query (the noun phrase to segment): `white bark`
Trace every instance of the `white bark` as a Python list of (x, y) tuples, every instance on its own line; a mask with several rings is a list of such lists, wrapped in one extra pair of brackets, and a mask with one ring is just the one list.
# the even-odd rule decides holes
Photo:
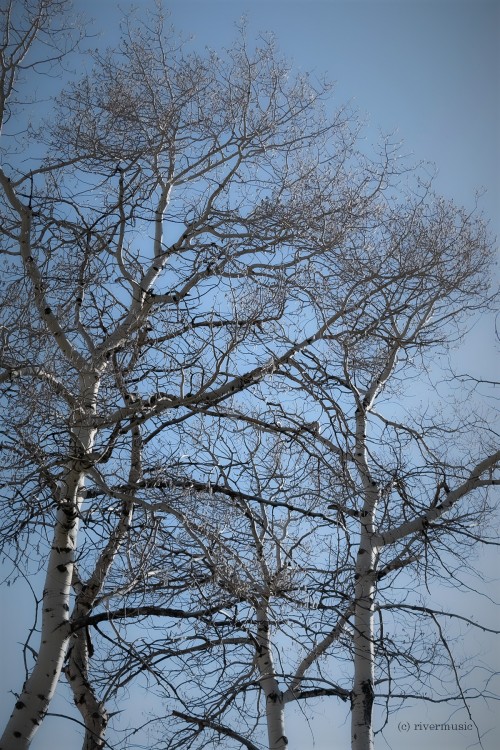
[(72, 636), (73, 641), (69, 655), (69, 660), (65, 672), (73, 692), (75, 704), (81, 714), (85, 724), (85, 737), (81, 750), (101, 750), (104, 746), (104, 737), (109, 717), (103, 704), (96, 695), (88, 679), (88, 666), (90, 654), (90, 648), (89, 635), (86, 629), (82, 629)]
[(24, 685), (0, 741), (0, 750), (27, 750), (46, 713), (58, 683), (68, 648), (70, 633), (70, 602), (78, 529), (79, 511), (84, 483), (83, 463), (86, 455), (92, 449), (95, 433), (89, 418), (94, 412), (99, 380), (91, 373), (81, 377), (81, 403), (85, 405), (79, 411), (75, 419), (76, 424), (72, 431), (72, 455), (67, 465), (67, 473), (60, 483), (57, 500), (58, 508), (51, 551), (49, 556), (42, 602), (41, 640), (35, 665), (31, 674)]
[(270, 630), (270, 625), (268, 617), (268, 602), (261, 602), (256, 611), (257, 623), (256, 652), (256, 664), (260, 674), (260, 683), (265, 697), (269, 750), (282, 750), (288, 746), (288, 740), (285, 733), (284, 708), (284, 696), (276, 676), (271, 647)]
[(351, 750), (373, 750), (372, 710), (374, 697), (374, 653), (373, 622), (377, 548), (374, 543), (375, 525), (375, 516), (379, 499), (379, 492), (370, 470), (366, 445), (367, 415), (377, 396), (393, 370), (397, 359), (398, 347), (394, 346), (379, 377), (374, 379), (363, 400), (358, 399), (355, 415), (356, 426), (355, 433), (354, 461), (361, 482), (363, 495), (363, 505), (360, 514), (360, 539), (356, 561), (355, 572), (354, 653), (354, 677), (351, 698)]
[(374, 565), (374, 552), (363, 549), (362, 544), (369, 546), (366, 534), (362, 534), (362, 538), (356, 566), (358, 578), (356, 585), (356, 599), (354, 623), (354, 675), (353, 688), (351, 696), (351, 732), (352, 750), (373, 750), (372, 710), (374, 695), (374, 647), (373, 628), (374, 592), (373, 575), (370, 571)]
[(378, 546), (388, 546), (417, 532), (423, 531), (433, 522), (437, 520), (459, 500), (471, 492), (482, 487), (499, 486), (500, 480), (493, 478), (493, 472), (498, 471), (500, 463), (500, 451), (496, 451), (485, 458), (472, 468), (468, 478), (454, 489), (447, 491), (444, 499), (438, 504), (430, 508), (418, 518), (395, 527), (377, 536), (376, 542)]
[[(472, 290), (487, 263), (482, 230), (467, 229), (469, 221), (439, 203), (426, 205), (421, 194), (398, 214), (391, 199), (386, 213), (381, 199), (397, 170), (390, 145), (379, 168), (355, 161), (354, 138), (343, 113), (329, 126), (313, 105), (327, 89), (285, 84), (283, 64), (264, 48), (251, 63), (245, 47), (233, 48), (230, 65), (192, 60), (188, 68), (176, 42), (163, 44), (158, 22), (158, 36), (130, 36), (126, 54), (115, 64), (110, 60), (83, 86), (75, 87), (66, 113), (44, 141), (51, 144), (39, 168), (31, 170), (9, 150), (6, 171), (0, 171), (0, 186), (7, 211), (2, 227), (8, 256), (15, 239), (32, 292), (29, 301), (45, 332), (16, 356), (6, 346), (4, 383), (30, 373), (66, 402), (53, 426), (59, 436), (61, 412), (72, 414), (70, 451), (43, 468), (44, 487), (65, 465), (43, 599), (42, 636), (35, 668), (27, 681), (0, 744), (0, 750), (25, 750), (46, 712), (71, 642), (67, 674), (86, 727), (85, 750), (103, 747), (107, 715), (89, 680), (89, 641), (84, 627), (72, 634), (69, 616), (79, 509), (85, 473), (102, 489), (115, 478), (115, 466), (99, 475), (92, 454), (95, 428), (112, 435), (105, 451), (120, 463), (127, 434), (151, 422), (152, 484), (166, 453), (172, 459), (185, 438), (188, 451), (208, 452), (194, 426), (177, 433), (177, 425), (188, 418), (209, 416), (205, 433), (211, 433), (211, 417), (238, 419), (236, 408), (254, 414), (255, 399), (266, 394), (253, 394), (250, 409), (234, 400), (225, 415), (216, 412), (222, 401), (276, 373), (280, 395), (287, 369), (294, 369), (292, 381), (310, 396), (320, 392), (321, 413), (328, 415), (336, 437), (320, 437), (305, 406), (303, 424), (289, 414), (283, 430), (264, 420), (264, 429), (285, 436), (314, 457), (313, 438), (350, 469), (354, 461), (361, 503), (354, 604), (302, 660), (287, 691), (282, 691), (273, 661), (269, 597), (284, 594), (262, 562), (267, 589), (253, 587), (246, 602), (258, 599), (255, 665), (265, 701), (270, 750), (286, 749), (284, 705), (300, 696), (306, 673), (354, 618), (354, 678), (352, 694), (353, 750), (373, 750), (372, 713), (374, 690), (374, 607), (379, 549), (424, 530), (468, 491), (494, 482), (490, 475), (498, 453), (477, 465), (467, 481), (418, 518), (397, 515), (399, 525), (376, 535), (378, 490), (371, 473), (365, 435), (367, 414), (396, 364), (399, 349), (428, 346), (462, 300), (474, 310), (485, 287)], [(353, 438), (343, 398), (323, 399), (331, 385), (349, 390), (349, 368), (361, 367), (351, 383), (365, 383), (364, 340), (367, 360), (377, 362), (384, 340), (389, 348), (387, 361), (362, 397), (352, 384), (358, 403), (353, 454), (344, 453)], [(60, 0), (36, 0), (40, 15), (27, 35), (14, 34), (17, 56), (3, 55), (0, 116), (13, 89), (15, 70), (45, 22), (45, 9), (60, 13)], [(76, 596), (74, 619), (85, 625), (121, 540), (115, 536), (106, 544), (92, 577)], [(202, 518), (186, 521), (187, 511), (159, 492), (155, 498), (138, 498), (144, 507), (169, 512), (183, 524), (210, 562)], [(286, 487), (292, 485), (284, 468), (285, 481), (255, 482), (260, 487), (272, 487), (268, 506), (289, 508)], [(217, 476), (231, 485), (243, 476), (244, 454), (232, 463), (214, 461)], [(114, 360), (115, 368), (103, 410), (96, 415), (98, 373)], [(118, 535), (126, 531), (140, 477), (139, 460), (123, 493), (129, 492)], [(175, 192), (168, 218), (171, 227), (185, 227), (175, 244), (165, 245), (164, 222), (171, 189)], [(163, 73), (178, 83), (166, 97), (157, 74), (158, 51), (169, 62)], [(239, 741), (238, 733), (214, 721), (176, 714)], [(82, 388), (75, 396), (61, 380), (67, 367), (81, 376)], [(237, 375), (251, 348), (269, 362)], [(228, 294), (217, 315), (197, 320), (216, 294)], [(198, 489), (202, 463), (193, 469), (195, 479), (179, 477), (187, 494)], [(336, 350), (346, 345), (345, 379), (337, 377)], [(330, 370), (315, 378), (314, 366), (322, 362), (325, 349)], [(409, 564), (401, 552), (381, 573)], [(136, 237), (152, 235), (152, 248), (137, 248)], [(252, 466), (261, 471), (260, 449), (268, 446), (259, 439)], [(438, 311), (427, 336), (419, 337), (436, 305)], [(338, 506), (340, 528), (343, 514), (359, 517), (350, 507)], [(53, 419), (41, 398), (38, 419)], [(159, 414), (179, 408), (178, 416), (160, 421)], [(259, 526), (254, 535), (259, 551), (265, 552)], [(42, 368), (45, 334), (58, 346), (48, 346)], [(61, 168), (81, 160), (81, 172)], [(132, 383), (141, 385), (137, 397), (127, 392)], [(306, 495), (324, 485), (312, 479)], [(253, 442), (234, 438), (236, 450)], [(309, 643), (315, 623), (303, 628)], [(155, 393), (141, 407), (141, 393)], [(68, 291), (56, 286), (59, 271)], [(55, 164), (55, 154), (67, 155), (67, 161)], [(309, 320), (304, 333), (297, 319)], [(235, 308), (226, 322), (222, 312)], [(164, 273), (172, 259), (172, 276)], [(246, 558), (235, 551), (236, 564)]]
[(48, 562), (43, 598), (41, 640), (36, 663), (32, 673), (25, 683), (0, 741), (0, 750), (24, 750), (28, 748), (32, 739), (45, 715), (57, 685), (67, 650), (69, 634), (69, 603), (78, 525), (77, 504), (77, 496), (81, 487), (81, 475), (74, 471), (74, 476), (68, 479), (68, 494), (58, 510), (53, 542)]

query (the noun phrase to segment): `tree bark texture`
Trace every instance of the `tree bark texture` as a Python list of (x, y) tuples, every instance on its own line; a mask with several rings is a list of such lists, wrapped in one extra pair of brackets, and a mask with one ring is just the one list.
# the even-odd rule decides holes
[(352, 750), (373, 750), (372, 710), (374, 698), (374, 652), (373, 623), (374, 587), (370, 580), (369, 574), (362, 574), (356, 588), (356, 600), (354, 624), (354, 679), (351, 697), (351, 730)]
[(78, 531), (80, 506), (82, 501), (85, 477), (82, 460), (92, 450), (96, 431), (91, 425), (91, 418), (95, 410), (95, 401), (99, 386), (99, 379), (92, 374), (81, 378), (81, 403), (85, 405), (77, 411), (71, 433), (71, 457), (68, 461), (65, 473), (59, 482), (56, 499), (58, 505), (53, 540), (48, 562), (42, 601), (41, 638), (38, 653), (33, 670), (24, 685), (0, 741), (0, 750), (27, 750), (46, 713), (58, 683), (67, 653), (70, 635), (70, 602)]
[(41, 639), (37, 658), (33, 671), (25, 683), (0, 741), (0, 750), (26, 750), (44, 717), (57, 685), (67, 651), (70, 628), (69, 624), (70, 594), (78, 525), (77, 498), (80, 488), (80, 477), (76, 475), (67, 481), (71, 495), (58, 509), (53, 542), (48, 562), (43, 597)]
[(288, 745), (288, 740), (285, 733), (284, 706), (284, 696), (276, 677), (271, 647), (270, 632), (270, 625), (268, 617), (268, 603), (262, 603), (256, 610), (257, 619), (256, 662), (260, 675), (260, 683), (266, 700), (266, 717), (268, 734), (269, 750), (284, 750)]

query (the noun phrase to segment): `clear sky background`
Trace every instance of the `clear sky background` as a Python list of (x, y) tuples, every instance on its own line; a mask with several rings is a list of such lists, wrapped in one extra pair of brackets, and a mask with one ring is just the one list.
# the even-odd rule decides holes
[[(250, 38), (261, 31), (273, 31), (284, 54), (293, 61), (296, 68), (326, 75), (337, 83), (333, 102), (339, 105), (349, 101), (369, 123), (365, 132), (368, 147), (381, 133), (395, 132), (405, 142), (401, 152), (414, 154), (415, 160), (427, 160), (437, 165), (436, 191), (472, 208), (476, 189), (486, 191), (480, 203), (495, 235), (500, 236), (500, 2), (496, 0), (166, 0), (172, 22), (199, 49), (228, 47), (235, 34), (235, 22), (246, 13)], [(472, 732), (447, 734), (414, 731), (398, 733), (398, 722), (446, 722), (451, 714), (444, 706), (427, 710), (423, 705), (400, 710), (391, 720), (382, 737), (377, 738), (377, 747), (465, 750), (475, 744), (477, 738)], [(346, 709), (337, 710), (333, 701), (329, 706), (307, 713), (316, 741), (298, 709), (292, 711), (288, 729), (291, 750), (347, 750), (350, 744)], [(24, 637), (23, 609), (13, 618), (4, 618), (0, 645), (8, 646), (3, 668), (0, 719), (10, 712), (12, 698), (6, 691), (20, 687), (19, 660), (13, 658), (14, 644)], [(477, 325), (459, 359), (460, 365), (492, 379), (495, 369), (493, 320), (486, 319)], [(76, 0), (75, 7), (95, 19), (94, 29), (112, 41), (119, 15), (118, 7), (126, 9), (129, 3), (110, 0)], [(79, 743), (66, 721), (50, 718), (33, 744), (33, 750), (51, 750), (55, 745), (78, 749)], [(480, 706), (476, 718), (481, 731), (491, 730), (482, 743), (485, 750), (500, 747), (496, 713)], [(492, 642), (475, 638), (466, 641), (469, 654), (490, 664), (499, 654), (489, 651)], [(495, 611), (484, 601), (472, 597), (461, 605), (465, 614), (483, 612), (486, 623), (495, 626)], [(492, 553), (482, 563), (486, 579), (497, 577), (498, 556)], [(19, 594), (13, 594), (3, 612), (15, 612)], [(498, 587), (492, 580), (487, 586), (493, 597), (500, 598)], [(440, 590), (436, 597), (443, 605), (452, 593)], [(68, 711), (65, 697), (52, 710)], [(30, 608), (32, 601), (27, 587), (22, 591)], [(454, 722), (466, 719), (463, 711), (452, 717)], [(139, 7), (150, 5), (147, 1), (134, 3)], [(14, 685), (11, 676), (17, 671)]]

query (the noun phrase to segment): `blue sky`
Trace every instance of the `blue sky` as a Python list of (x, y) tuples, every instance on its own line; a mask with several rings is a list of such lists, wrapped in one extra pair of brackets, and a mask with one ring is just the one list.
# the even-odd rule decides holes
[[(164, 0), (174, 25), (185, 35), (189, 35), (198, 49), (228, 45), (235, 34), (234, 24), (245, 14), (247, 18), (251, 37), (261, 31), (273, 31), (284, 53), (300, 69), (325, 74), (336, 83), (335, 100), (338, 104), (350, 101), (370, 123), (367, 138), (376, 139), (379, 130), (397, 133), (405, 143), (405, 149), (419, 159), (434, 161), (439, 170), (436, 186), (438, 190), (462, 203), (470, 203), (475, 189), (486, 188), (488, 192), (481, 204), (500, 230), (500, 3), (496, 0)], [(110, 37), (121, 7), (127, 9), (132, 4), (111, 0), (76, 0), (75, 5), (95, 19), (95, 30), (102, 33), (103, 39)], [(149, 6), (149, 0), (133, 3), (137, 8)]]
[[(415, 160), (428, 160), (437, 166), (436, 190), (472, 208), (475, 190), (487, 190), (480, 203), (495, 235), (500, 236), (500, 1), (484, 0), (166, 0), (173, 24), (199, 48), (229, 46), (235, 32), (234, 25), (243, 14), (247, 15), (250, 38), (260, 31), (273, 31), (284, 54), (293, 61), (297, 69), (312, 71), (336, 81), (334, 102), (339, 105), (349, 100), (369, 123), (365, 132), (368, 146), (381, 132), (395, 132), (405, 142), (401, 152), (414, 154)], [(291, 749), (308, 747), (323, 750), (348, 747), (349, 726), (343, 722), (347, 712), (331, 709), (310, 718), (316, 733), (315, 746), (305, 720), (297, 710), (291, 724), (300, 734), (290, 731)], [(433, 735), (414, 732), (398, 735), (396, 718), (386, 734), (392, 748), (416, 748), (464, 750), (475, 741), (471, 734)], [(119, 6), (126, 10), (128, 3), (111, 0), (75, 0), (76, 7), (95, 19), (95, 29), (103, 33), (103, 42), (115, 29)], [(479, 326), (480, 335), (469, 338), (463, 359), (486, 368), (490, 377), (495, 364), (490, 353), (493, 325), (489, 319)], [(52, 720), (33, 744), (34, 750), (49, 750), (56, 742), (77, 748), (79, 743), (60, 719)], [(446, 721), (451, 714), (444, 708), (428, 711), (423, 707), (400, 711), (398, 721)], [(23, 630), (18, 622), (2, 626), (2, 642), (14, 645)], [(485, 710), (480, 715), (480, 730), (495, 726), (495, 716)], [(500, 739), (491, 732), (484, 741), (485, 750), (500, 746)], [(466, 614), (484, 606), (471, 597)], [(485, 619), (493, 626), (493, 610), (485, 608)], [(10, 674), (18, 667), (6, 660), (4, 664)], [(383, 738), (378, 739), (377, 748), (388, 747)], [(137, 7), (149, 6), (149, 2), (134, 2)], [(60, 702), (58, 710), (65, 711), (67, 706)]]
[[(350, 102), (366, 123), (364, 135), (367, 149), (384, 134), (391, 134), (402, 142), (401, 153), (411, 155), (415, 162), (428, 162), (430, 171), (437, 170), (434, 190), (462, 205), (473, 208), (477, 191), (483, 193), (479, 206), (490, 223), (492, 235), (500, 238), (500, 2), (496, 0), (163, 0), (173, 24), (199, 50), (229, 46), (235, 35), (235, 24), (246, 15), (250, 39), (262, 32), (273, 32), (283, 53), (299, 70), (312, 72), (336, 82), (331, 108)], [(494, 321), (481, 321), (467, 343), (467, 362), (476, 375), (494, 379), (496, 364), (492, 343), (494, 339)], [(150, 0), (135, 3), (95, 0), (76, 0), (75, 5), (96, 20), (94, 27), (105, 39), (112, 33), (120, 14), (118, 8), (147, 7)]]
[(196, 47), (216, 47), (229, 43), (234, 33), (234, 21), (247, 13), (250, 32), (274, 31), (284, 53), (301, 69), (323, 73), (336, 82), (335, 100), (339, 103), (350, 101), (371, 121), (368, 137), (376, 138), (379, 128), (385, 132), (395, 131), (405, 142), (405, 148), (419, 159), (434, 161), (440, 170), (436, 185), (440, 191), (462, 203), (470, 203), (475, 188), (487, 187), (488, 194), (483, 201), (484, 208), (500, 228), (500, 3), (488, 0), (213, 0), (170, 0), (166, 3), (175, 26), (193, 36)]

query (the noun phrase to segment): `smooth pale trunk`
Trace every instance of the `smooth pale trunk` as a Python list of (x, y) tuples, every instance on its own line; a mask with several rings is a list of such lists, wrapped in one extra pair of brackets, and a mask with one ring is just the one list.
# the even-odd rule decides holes
[(25, 683), (0, 741), (0, 750), (24, 750), (28, 748), (47, 711), (59, 680), (69, 641), (69, 606), (74, 556), (78, 527), (77, 498), (80, 488), (80, 476), (74, 476), (67, 479), (68, 492), (66, 496), (68, 502), (62, 504), (58, 510), (53, 542), (48, 562), (42, 605), (42, 624), (40, 645), (35, 665), (31, 674)]
[(280, 690), (278, 693), (274, 693), (272, 696), (266, 695), (266, 715), (268, 734), (269, 750), (282, 750), (288, 746), (288, 741), (285, 734), (284, 707), (283, 696)]
[(285, 732), (284, 707), (284, 697), (276, 678), (270, 642), (270, 627), (266, 605), (256, 610), (257, 620), (257, 648), (256, 661), (260, 676), (260, 682), (266, 701), (266, 715), (268, 735), (269, 750), (286, 750), (288, 742)]
[(354, 627), (354, 680), (351, 701), (351, 750), (373, 750), (372, 712), (374, 693), (374, 654), (373, 621), (374, 590), (373, 577), (374, 553), (363, 534), (356, 567), (358, 576), (356, 587), (356, 597)]
[(372, 714), (374, 697), (374, 660), (373, 613), (375, 589), (377, 552), (374, 542), (374, 521), (379, 498), (378, 486), (370, 471), (366, 446), (367, 415), (375, 399), (395, 366), (398, 349), (396, 346), (381, 373), (373, 380), (362, 401), (355, 410), (356, 425), (354, 459), (363, 487), (363, 506), (360, 512), (360, 539), (355, 568), (354, 656), (354, 678), (351, 699), (351, 750), (373, 750)]
[(53, 540), (48, 562), (42, 601), (41, 638), (37, 658), (31, 674), (24, 685), (0, 741), (0, 750), (27, 750), (46, 713), (59, 681), (69, 645), (70, 629), (70, 602), (74, 562), (78, 530), (79, 510), (82, 498), (85, 476), (81, 462), (76, 456), (84, 457), (92, 448), (96, 431), (91, 425), (91, 419), (95, 411), (96, 398), (99, 387), (99, 378), (93, 373), (82, 374), (80, 396), (84, 407), (78, 410), (75, 425), (72, 430), (72, 459), (68, 461), (66, 475), (60, 479), (57, 501), (58, 505)]
[(96, 696), (93, 689), (88, 680), (89, 645), (87, 629), (82, 628), (74, 635), (68, 662), (65, 673), (72, 689), (75, 703), (83, 718), (86, 730), (82, 750), (102, 750), (105, 744), (105, 733), (108, 721), (108, 715), (104, 705)]

